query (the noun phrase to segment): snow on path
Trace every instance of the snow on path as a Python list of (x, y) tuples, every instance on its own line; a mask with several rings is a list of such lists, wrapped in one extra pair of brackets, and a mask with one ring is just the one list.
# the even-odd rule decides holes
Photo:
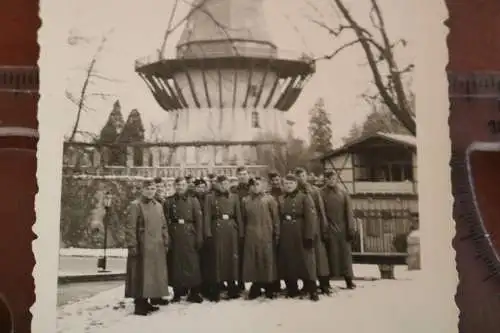
[[(284, 332), (307, 333), (330, 333), (334, 331), (345, 333), (374, 333), (378, 332), (391, 333), (442, 333), (439, 313), (438, 309), (434, 309), (432, 300), (425, 299), (421, 272), (410, 272), (402, 268), (396, 272), (397, 280), (360, 281), (356, 290), (341, 290), (333, 297), (322, 297), (320, 301), (315, 303), (307, 300), (292, 300), (286, 299), (254, 301), (239, 300), (223, 301), (217, 304), (206, 302), (202, 304), (177, 304), (164, 307), (158, 312), (146, 317), (131, 316), (133, 306), (130, 300), (123, 301), (123, 286), (104, 292), (84, 301), (64, 306), (58, 309), (58, 333), (134, 333), (146, 331), (194, 332), (206, 331), (221, 333), (245, 332), (278, 333)], [(334, 282), (341, 286), (341, 282)]]

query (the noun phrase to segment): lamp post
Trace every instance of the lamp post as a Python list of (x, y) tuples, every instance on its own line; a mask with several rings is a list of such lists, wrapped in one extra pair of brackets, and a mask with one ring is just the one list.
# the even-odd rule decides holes
[(110, 210), (112, 203), (112, 195), (110, 192), (106, 192), (103, 202), (105, 210), (105, 214), (103, 220), (104, 231), (103, 250), (103, 257), (98, 258), (98, 263), (97, 265), (100, 270), (99, 271), (100, 273), (104, 273), (109, 272), (106, 268), (107, 268), (107, 236), (108, 232), (109, 210)]

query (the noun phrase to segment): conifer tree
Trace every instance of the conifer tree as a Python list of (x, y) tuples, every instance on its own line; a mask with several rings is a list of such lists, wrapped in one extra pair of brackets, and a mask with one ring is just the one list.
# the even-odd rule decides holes
[[(318, 157), (325, 154), (333, 149), (332, 140), (332, 133), (331, 122), (327, 113), (323, 99), (319, 98), (309, 113), (310, 114), (309, 125), (310, 147), (311, 157)], [(313, 160), (310, 165), (311, 172), (318, 174), (322, 172), (322, 167), (318, 160)]]
[[(106, 123), (101, 130), (98, 141), (98, 143), (103, 143), (108, 144), (117, 143), (124, 126), (124, 119), (121, 110), (121, 106), (119, 100), (116, 100), (110, 113), (108, 119)], [(110, 165), (124, 165), (125, 161), (124, 149), (119, 147), (112, 147), (107, 150), (107, 163)]]
[(331, 122), (328, 115), (325, 107), (324, 100), (321, 98), (317, 100), (317, 101), (313, 107), (310, 111), (309, 127), (310, 143), (310, 147), (313, 152), (319, 154), (324, 154), (332, 150), (332, 133)]
[[(137, 109), (133, 109), (130, 113), (119, 137), (117, 142), (124, 143), (137, 143), (145, 141), (145, 131), (141, 117), (140, 113)], [(134, 165), (143, 165), (143, 160), (142, 149), (139, 147), (134, 147)]]

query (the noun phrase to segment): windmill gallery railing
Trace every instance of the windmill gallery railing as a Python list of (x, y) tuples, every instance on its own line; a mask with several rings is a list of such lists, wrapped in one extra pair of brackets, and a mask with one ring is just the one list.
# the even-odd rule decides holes
[[(124, 144), (102, 144), (75, 142), (64, 142), (63, 173), (65, 175), (114, 176), (141, 177), (153, 177), (172, 178), (189, 175), (196, 177), (201, 177), (211, 173), (218, 175), (235, 176), (237, 167), (245, 164), (251, 174), (262, 175), (269, 167), (251, 163), (243, 156), (228, 163), (228, 159), (223, 156), (228, 151), (224, 149), (224, 144), (220, 142), (194, 146), (190, 143), (190, 152), (186, 149), (187, 145), (179, 144), (147, 143), (130, 145)], [(206, 155), (207, 146), (214, 151)], [(205, 153), (205, 161), (199, 156)]]

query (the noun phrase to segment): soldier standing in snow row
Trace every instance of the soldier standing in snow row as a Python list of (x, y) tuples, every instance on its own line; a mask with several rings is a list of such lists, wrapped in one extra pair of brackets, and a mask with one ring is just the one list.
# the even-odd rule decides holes
[[(237, 168), (236, 172), (238, 180), (238, 185), (234, 189), (234, 193), (236, 193), (238, 197), (240, 202), (240, 206), (241, 206), (243, 198), (249, 194), (249, 188), (248, 184), (250, 176), (249, 175), (248, 170), (245, 166), (241, 166)], [(239, 271), (240, 279), (238, 282), (238, 287), (241, 293), (245, 290), (245, 286), (243, 281), (241, 280), (242, 272), (242, 261), (240, 261)], [(239, 254), (240, 258), (243, 258), (244, 252), (243, 254), (244, 248), (243, 244), (244, 240), (242, 239), (239, 245)]]
[(321, 196), (320, 190), (309, 182), (308, 175), (304, 168), (296, 168), (294, 173), (298, 180), (299, 184), (299, 189), (312, 198), (316, 210), (315, 231), (314, 245), (317, 273), (319, 284), (319, 288), (322, 294), (327, 295), (331, 294), (329, 263), (325, 245), (327, 241), (329, 234), (327, 231), (327, 223), (323, 200)]
[(168, 227), (171, 243), (168, 255), (169, 277), (170, 282), (174, 290), (173, 302), (178, 302), (185, 293), (189, 290), (187, 301), (194, 303), (201, 303), (203, 300), (200, 295), (201, 277), (199, 252), (203, 243), (203, 226), (202, 213), (198, 199), (193, 196), (188, 194), (188, 185), (185, 178), (179, 177), (175, 179), (175, 187), (176, 193), (165, 200), (163, 207)]
[(297, 178), (293, 175), (287, 175), (284, 180), (284, 189), (286, 193), (279, 198), (280, 226), (280, 236), (278, 246), (278, 261), (279, 269), (285, 281), (288, 297), (293, 298), (300, 296), (298, 288), (298, 279), (302, 280), (304, 285), (304, 290), (309, 296), (310, 300), (316, 301), (319, 299), (315, 282), (317, 278), (315, 256), (315, 236), (316, 238), (315, 226), (317, 217), (314, 203), (310, 196), (299, 190)]
[[(276, 201), (278, 204), (279, 197), (284, 194), (284, 190), (283, 190), (281, 178), (278, 172), (273, 171), (268, 174), (269, 188), (269, 193)], [(282, 277), (279, 270), (279, 266), (277, 266), (277, 270), (276, 279), (273, 283), (273, 288), (275, 293), (277, 294), (281, 293), (281, 281)], [(275, 242), (274, 247), (275, 258), (277, 259), (277, 242)]]
[[(214, 263), (213, 256), (213, 250), (205, 240), (204, 235), (203, 236), (203, 244), (199, 252), (200, 260), (200, 265), (202, 280), (201, 290), (201, 294), (206, 298), (210, 299), (212, 297), (210, 281), (212, 280)], [(211, 192), (209, 193), (206, 181), (201, 178), (194, 180), (195, 189), (197, 198), (200, 203), (203, 217), (204, 222), (204, 211), (206, 198)]]
[(128, 250), (125, 289), (125, 297), (134, 298), (135, 308), (134, 314), (143, 316), (159, 309), (156, 305), (165, 305), (169, 302), (161, 298), (169, 295), (168, 286), (167, 261), (167, 254), (169, 243), (169, 237), (166, 223), (161, 204), (154, 200), (157, 185), (152, 181), (143, 181), (141, 196), (130, 204), (128, 211), (128, 218), (125, 225), (125, 240)]
[(353, 274), (351, 244), (354, 238), (355, 226), (350, 195), (338, 186), (337, 172), (333, 171), (327, 171), (325, 175), (326, 184), (321, 191), (325, 209), (328, 227), (327, 229), (329, 234), (326, 246), (329, 259), (330, 273), (331, 277), (344, 277), (348, 289), (353, 289), (357, 286), (353, 282)]
[(217, 185), (212, 194), (207, 197), (204, 210), (205, 218), (204, 225), (205, 237), (210, 247), (213, 247), (214, 270), (213, 291), (212, 301), (220, 301), (221, 287), (221, 283), (226, 282), (228, 287), (228, 297), (232, 299), (240, 297), (240, 291), (236, 281), (240, 280), (240, 268), (239, 245), (242, 241), (244, 235), (240, 207), (240, 201), (237, 195), (229, 192), (230, 183), (226, 176), (217, 176)]
[(266, 298), (274, 298), (274, 290), (273, 282), (276, 281), (276, 264), (274, 247), (279, 238), (279, 219), (278, 206), (276, 200), (270, 195), (264, 192), (262, 180), (258, 177), (251, 179), (248, 182), (250, 194), (243, 198), (242, 207), (242, 214), (244, 225), (244, 248), (242, 261), (243, 267), (241, 280), (252, 283), (248, 296), (248, 299), (252, 300), (262, 295), (264, 289)]

